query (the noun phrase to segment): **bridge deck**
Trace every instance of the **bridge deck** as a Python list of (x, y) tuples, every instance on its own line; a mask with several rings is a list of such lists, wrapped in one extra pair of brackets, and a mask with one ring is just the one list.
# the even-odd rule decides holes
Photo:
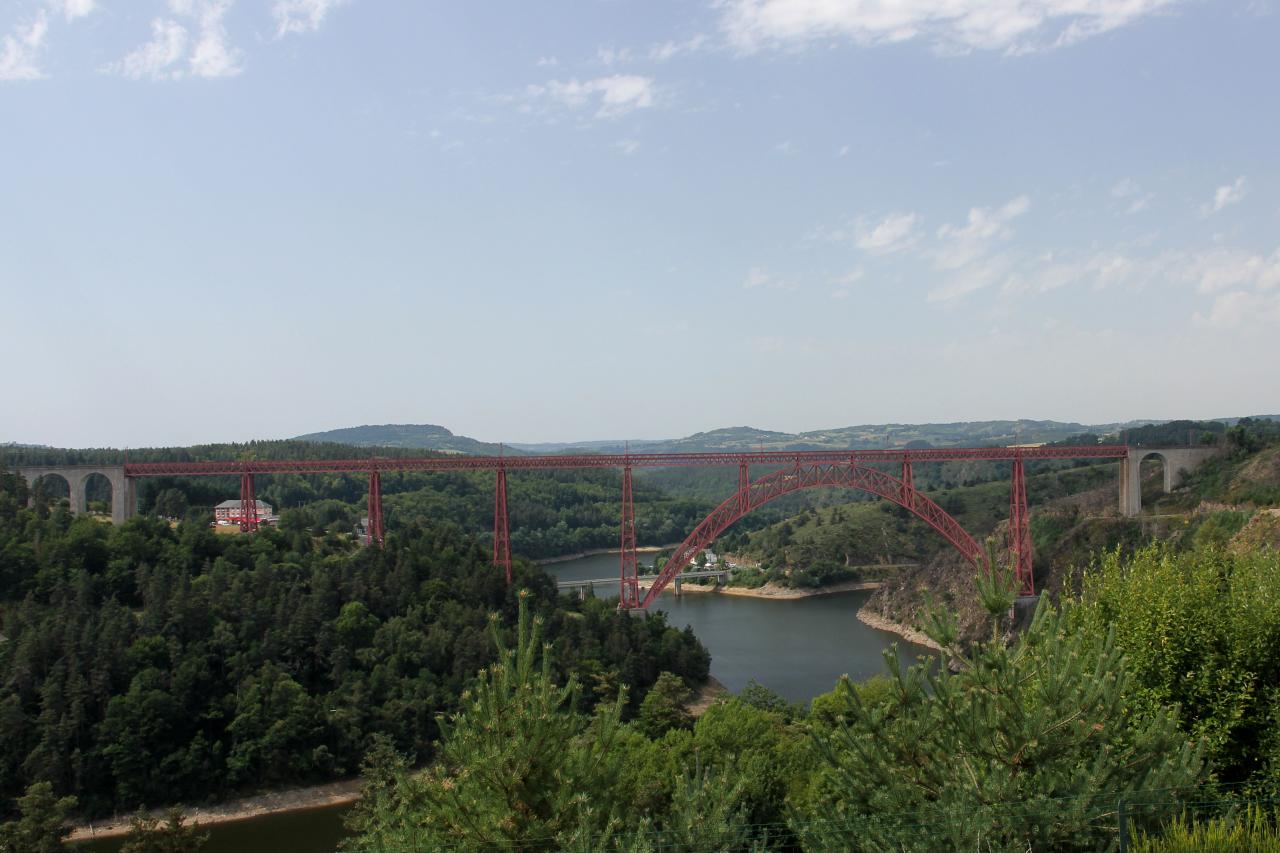
[(1091, 446), (941, 448), (881, 450), (871, 449), (847, 450), (673, 453), (643, 454), (589, 454), (504, 457), (500, 456), (456, 456), (421, 458), (376, 458), (333, 460), (240, 460), (193, 462), (159, 462), (125, 463), (127, 477), (185, 476), (215, 476), (282, 473), (342, 473), (531, 470), (643, 467), (708, 467), (744, 465), (891, 464), (968, 460), (1007, 461), (1017, 459), (1029, 461), (1056, 459), (1124, 459), (1130, 451), (1125, 445), (1095, 445)]

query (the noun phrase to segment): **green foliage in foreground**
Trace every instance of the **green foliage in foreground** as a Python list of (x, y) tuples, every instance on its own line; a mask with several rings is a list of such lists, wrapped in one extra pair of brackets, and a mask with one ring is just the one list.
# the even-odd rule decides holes
[(1184, 816), (1178, 816), (1162, 833), (1138, 836), (1128, 849), (1134, 853), (1221, 853), (1226, 850), (1235, 853), (1280, 853), (1280, 829), (1273, 817), (1255, 806), (1250, 806), (1242, 812), (1198, 822)]
[(1070, 612), (1075, 631), (1095, 637), (1114, 630), (1115, 646), (1125, 654), (1135, 683), (1130, 702), (1139, 711), (1174, 705), (1185, 730), (1207, 742), (1207, 756), (1221, 780), (1233, 783), (1249, 783), (1274, 795), (1280, 788), (1280, 555), (1268, 549), (1238, 554), (1210, 547), (1180, 553), (1153, 545), (1128, 559), (1109, 553), (1085, 576), (1080, 605)]
[[(1044, 604), (1023, 636), (1010, 646), (995, 629), (991, 640), (962, 655), (945, 618), (935, 621), (936, 638), (960, 660), (960, 673), (922, 664), (901, 675), (895, 650), (885, 657), (890, 677), (858, 690), (846, 681), (806, 717), (789, 721), (785, 705), (734, 699), (714, 704), (690, 729), (643, 720), (644, 727), (620, 725), (616, 703), (590, 715), (574, 710), (575, 680), (557, 688), (550, 662), (522, 608), (517, 648), (505, 650), (443, 732), (438, 761), (422, 773), (410, 773), (403, 761), (383, 753), (372, 764), (368, 787), (351, 823), (360, 834), (348, 848), (361, 853), (390, 849), (627, 850), (721, 850), (757, 848), (878, 851), (1100, 849), (1118, 841), (1117, 800), (1155, 792), (1172, 802), (1203, 779), (1202, 757), (1166, 709), (1130, 709), (1132, 677), (1111, 638), (1070, 631), (1068, 620)], [(1010, 583), (993, 581), (979, 585), (991, 612), (1004, 613), (1013, 597)]]
[(493, 635), (499, 660), (482, 672), (473, 693), (465, 695), (463, 708), (444, 725), (437, 761), (422, 774), (408, 774), (405, 762), (384, 750), (370, 764), (365, 792), (349, 822), (360, 834), (346, 849), (354, 851), (413, 850), (645, 850), (660, 845), (667, 849), (694, 851), (737, 848), (744, 819), (739, 803), (741, 783), (700, 771), (678, 777), (673, 794), (683, 804), (660, 822), (635, 819), (620, 783), (625, 750), (618, 748), (623, 694), (591, 716), (574, 710), (580, 685), (572, 676), (563, 687), (554, 682), (549, 646), (539, 648), (540, 621), (531, 619), (522, 593), (516, 647), (505, 648), (495, 619)]
[[(1126, 706), (1133, 679), (1112, 639), (1070, 631), (1064, 618), (1043, 601), (1029, 628), (1009, 646), (998, 636), (961, 655), (954, 646), (954, 626), (940, 617), (930, 634), (960, 662), (960, 671), (920, 664), (900, 676), (896, 646), (885, 655), (894, 688), (870, 705), (846, 682), (842, 684), (847, 711), (829, 733), (817, 736), (825, 764), (810, 795), (809, 821), (795, 826), (806, 850), (848, 850), (854, 832), (859, 849), (880, 851), (987, 850), (1092, 850), (1106, 847), (1116, 837), (1115, 801), (1147, 791), (1190, 788), (1203, 773), (1200, 752), (1177, 727), (1172, 715), (1162, 708), (1135, 713)], [(980, 593), (992, 614), (1004, 613), (1012, 599), (1010, 586), (980, 584)]]
[(208, 840), (209, 833), (200, 833), (196, 824), (186, 824), (184, 814), (180, 808), (175, 807), (168, 810), (163, 821), (141, 810), (130, 819), (130, 835), (118, 853), (197, 853)]
[(28, 787), (26, 791), (17, 801), (18, 814), (15, 819), (0, 825), (0, 853), (59, 853), (62, 848), (62, 838), (69, 833), (64, 823), (76, 804), (75, 797), (56, 798), (52, 786), (46, 782), (37, 782)]

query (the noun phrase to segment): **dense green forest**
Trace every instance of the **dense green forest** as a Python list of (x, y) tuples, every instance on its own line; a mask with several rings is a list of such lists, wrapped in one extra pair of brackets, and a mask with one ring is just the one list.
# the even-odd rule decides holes
[[(491, 612), (513, 625), (516, 597), (490, 565), (485, 543), (448, 522), (405, 525), (389, 535), (386, 550), (356, 548), (348, 537), (288, 525), (251, 536), (218, 536), (204, 522), (173, 524), (142, 516), (118, 527), (39, 502), (29, 510), (22, 478), (0, 471), (0, 796), (13, 799), (34, 782), (49, 782), (55, 795), (74, 794), (87, 815), (174, 801), (197, 802), (251, 788), (326, 780), (353, 773), (378, 734), (414, 760), (427, 760), (439, 733), (437, 714), (454, 710), (478, 670), (495, 659), (487, 624)], [(661, 616), (632, 618), (595, 599), (580, 602), (558, 596), (551, 578), (521, 562), (516, 574), (555, 649), (558, 678), (574, 675), (590, 686), (575, 702), (583, 713), (624, 684), (632, 688), (624, 716), (636, 712), (661, 670), (675, 672), (690, 685), (706, 680), (710, 658), (692, 634), (669, 627)]]

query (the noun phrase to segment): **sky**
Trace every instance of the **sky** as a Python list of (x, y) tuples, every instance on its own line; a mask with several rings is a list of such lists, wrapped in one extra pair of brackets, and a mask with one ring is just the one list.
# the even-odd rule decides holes
[(1129, 419), (1226, 416), (1280, 412), (1280, 3), (1141, 0), (612, 0), (430, 3), (404, 0), (1, 0), (0, 18), (0, 442), (130, 447), (273, 438), (365, 423), (434, 423), (483, 440), (521, 442), (673, 437), (736, 424), (794, 432), (863, 423), (1038, 418), (1098, 423)]

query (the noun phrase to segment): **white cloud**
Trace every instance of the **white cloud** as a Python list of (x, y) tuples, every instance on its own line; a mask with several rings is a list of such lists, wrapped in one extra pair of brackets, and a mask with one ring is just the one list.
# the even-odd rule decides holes
[(48, 20), (44, 13), (40, 13), (28, 22), (18, 24), (12, 33), (4, 36), (0, 43), (0, 81), (40, 80), (44, 75), (37, 63), (38, 57), (44, 45), (48, 29)]
[(1244, 291), (1231, 291), (1217, 295), (1207, 314), (1196, 312), (1193, 316), (1193, 322), (1224, 331), (1231, 331), (1255, 329), (1273, 334), (1280, 325), (1280, 294), (1263, 293)]
[(153, 39), (127, 55), (119, 62), (109, 66), (109, 70), (131, 79), (175, 79), (182, 76), (182, 71), (176, 67), (185, 54), (189, 40), (187, 29), (174, 20), (156, 19), (151, 22)]
[(343, 4), (347, 0), (276, 0), (272, 8), (272, 14), (277, 26), (276, 38), (281, 38), (293, 34), (303, 34), (318, 30), (332, 10)]
[(1201, 293), (1212, 293), (1235, 287), (1248, 286), (1263, 290), (1270, 290), (1280, 287), (1280, 248), (1273, 252), (1269, 257), (1236, 249), (1219, 248), (1185, 257), (1179, 257), (1176, 264), (1171, 264), (1180, 279), (1193, 283)]
[(602, 47), (597, 49), (597, 61), (604, 66), (608, 67), (629, 62), (631, 58), (631, 51), (627, 48)]
[(922, 39), (942, 51), (995, 50), (1017, 53), (1063, 46), (1122, 27), (1174, 4), (1175, 0), (719, 0), (721, 28), (731, 45), (746, 53), (769, 47), (802, 47), (817, 41), (847, 40), (859, 45), (872, 45)]
[(790, 140), (784, 140), (774, 146), (775, 152), (785, 156), (789, 156), (798, 153), (798, 147)]
[(632, 139), (624, 139), (615, 143), (614, 147), (625, 155), (630, 156), (635, 154), (641, 149), (641, 144), (638, 140)]
[(190, 59), (190, 70), (193, 77), (216, 78), (238, 75), (243, 69), (240, 63), (242, 56), (241, 52), (228, 44), (226, 31), (222, 21), (233, 0), (208, 0), (199, 13), (199, 36)]
[(1202, 206), (1202, 214), (1207, 216), (1220, 211), (1226, 207), (1239, 202), (1246, 196), (1248, 190), (1245, 176), (1240, 176), (1233, 183), (1217, 187), (1212, 202)]
[(194, 40), (188, 26), (173, 18), (158, 18), (151, 21), (152, 38), (117, 62), (105, 66), (103, 70), (133, 79), (176, 80), (188, 77), (215, 78), (234, 76), (242, 72), (242, 52), (229, 44), (223, 21), (234, 0), (169, 0), (169, 9), (176, 16), (190, 19), (195, 31)]
[(617, 117), (636, 110), (651, 107), (654, 102), (653, 78), (636, 75), (610, 75), (580, 82), (576, 78), (565, 82), (554, 80), (542, 85), (528, 86), (527, 93), (534, 97), (546, 97), (564, 106), (577, 109), (594, 101), (597, 105), (597, 117)]
[(913, 213), (893, 213), (871, 228), (860, 221), (856, 228), (855, 245), (861, 250), (875, 254), (886, 254), (902, 250), (915, 243), (918, 238), (915, 228), (920, 219), (918, 215)]
[(61, 14), (66, 21), (71, 22), (91, 14), (96, 8), (96, 0), (48, 0), (48, 6), (57, 13)]
[(794, 290), (798, 287), (798, 283), (791, 279), (781, 279), (771, 274), (765, 269), (758, 267), (752, 267), (748, 272), (746, 277), (742, 284), (743, 289), (757, 289), (762, 288), (766, 289), (790, 291)]
[(1012, 199), (996, 209), (974, 207), (969, 210), (966, 224), (959, 226), (947, 224), (940, 227), (937, 233), (940, 245), (935, 254), (935, 266), (939, 269), (957, 269), (975, 260), (987, 252), (989, 245), (995, 241), (1007, 239), (1013, 233), (1008, 223), (1030, 210), (1030, 200), (1025, 194)]
[(1008, 282), (1012, 274), (1012, 258), (1002, 253), (969, 264), (954, 273), (942, 284), (930, 290), (926, 298), (929, 303), (951, 302), (976, 291), (996, 284), (1002, 280)]
[(695, 52), (704, 46), (707, 40), (706, 36), (699, 34), (681, 42), (673, 41), (667, 41), (650, 48), (649, 57), (654, 62), (664, 62), (682, 54)]

